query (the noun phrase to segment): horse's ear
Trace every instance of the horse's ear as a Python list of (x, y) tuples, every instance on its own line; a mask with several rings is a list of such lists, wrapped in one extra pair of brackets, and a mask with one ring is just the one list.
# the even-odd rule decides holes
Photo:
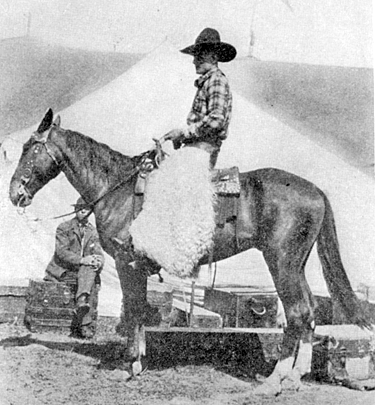
[(55, 127), (59, 128), (61, 123), (61, 120), (60, 115), (57, 115), (57, 116), (54, 121), (53, 124)]
[(36, 132), (40, 134), (44, 133), (46, 131), (51, 127), (53, 119), (53, 112), (51, 108), (46, 112), (46, 113), (38, 128)]

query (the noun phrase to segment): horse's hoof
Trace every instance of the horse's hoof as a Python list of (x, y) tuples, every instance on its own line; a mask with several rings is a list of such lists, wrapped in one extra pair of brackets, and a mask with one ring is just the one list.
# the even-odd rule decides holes
[(275, 383), (265, 382), (255, 388), (254, 393), (255, 395), (264, 396), (276, 396), (281, 393), (281, 384), (279, 383)]
[(141, 374), (143, 370), (142, 366), (141, 361), (135, 361), (132, 365), (132, 374), (133, 376), (137, 376)]
[(266, 380), (268, 378), (258, 373), (255, 376), (256, 381), (260, 383), (264, 383)]
[(302, 384), (300, 379), (298, 378), (287, 378), (282, 381), (282, 390), (295, 391), (299, 391), (301, 388)]

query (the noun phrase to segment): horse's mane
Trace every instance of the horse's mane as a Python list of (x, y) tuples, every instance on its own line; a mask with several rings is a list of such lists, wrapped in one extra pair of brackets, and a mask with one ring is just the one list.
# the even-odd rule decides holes
[(123, 154), (110, 148), (109, 146), (80, 133), (70, 130), (64, 130), (60, 129), (59, 131), (63, 131), (66, 136), (66, 147), (75, 151), (76, 156), (80, 159), (82, 166), (91, 168), (98, 177), (105, 176), (108, 180), (108, 176), (115, 178), (124, 178), (138, 163), (143, 155), (131, 157)]

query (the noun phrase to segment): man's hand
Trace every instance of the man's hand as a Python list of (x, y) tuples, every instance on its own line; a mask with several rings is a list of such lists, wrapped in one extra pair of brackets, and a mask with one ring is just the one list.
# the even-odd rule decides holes
[(89, 266), (95, 268), (95, 270), (98, 270), (102, 265), (102, 260), (101, 256), (97, 255), (89, 255), (84, 257), (80, 260), (80, 264), (83, 265)]
[(180, 129), (174, 129), (170, 131), (167, 134), (162, 137), (161, 141), (165, 141), (169, 140), (174, 141), (184, 137), (184, 134), (182, 130)]

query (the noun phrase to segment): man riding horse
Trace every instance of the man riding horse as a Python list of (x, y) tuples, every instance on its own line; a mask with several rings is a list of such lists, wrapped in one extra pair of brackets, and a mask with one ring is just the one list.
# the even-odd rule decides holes
[(214, 194), (211, 171), (215, 166), (222, 143), (227, 137), (232, 113), (232, 95), (227, 78), (218, 67), (218, 62), (229, 62), (235, 58), (236, 50), (232, 45), (222, 42), (217, 30), (210, 28), (205, 28), (196, 39), (195, 44), (184, 48), (181, 52), (194, 56), (193, 62), (200, 77), (194, 82), (197, 89), (190, 113), (187, 118), (187, 125), (182, 129), (173, 129), (161, 139), (161, 143), (167, 140), (172, 141), (176, 151), (162, 163), (158, 169), (150, 175), (145, 193), (145, 201), (141, 212), (130, 228), (134, 250), (155, 261), (162, 267), (180, 277), (190, 276), (200, 260), (210, 249), (215, 229)]

